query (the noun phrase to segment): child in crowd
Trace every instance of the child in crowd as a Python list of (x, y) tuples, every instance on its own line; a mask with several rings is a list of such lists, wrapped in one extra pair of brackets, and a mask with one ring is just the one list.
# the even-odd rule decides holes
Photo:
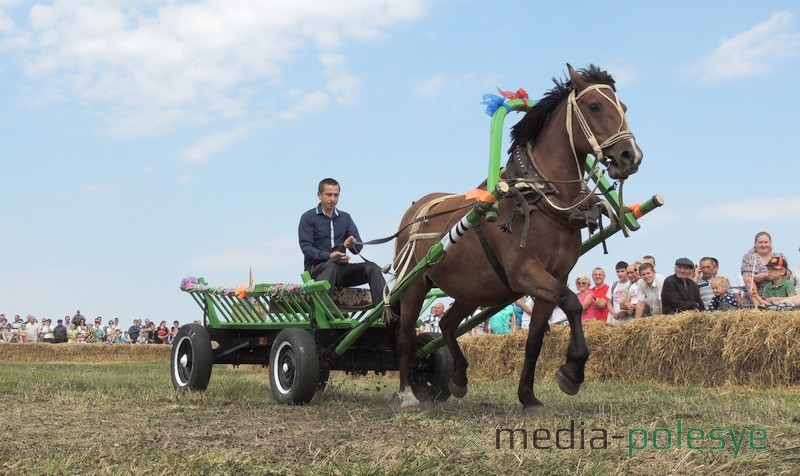
[(792, 281), (786, 278), (788, 264), (783, 257), (772, 257), (766, 265), (768, 272), (768, 282), (764, 288), (760, 297), (755, 290), (751, 290), (750, 295), (754, 303), (761, 307), (766, 307), (769, 303), (780, 301), (788, 297), (796, 295), (796, 291)]
[(712, 311), (725, 311), (739, 308), (738, 302), (728, 290), (730, 283), (728, 279), (722, 276), (718, 276), (711, 279), (710, 284), (712, 290), (714, 294), (708, 307), (707, 310)]
[(78, 332), (77, 328), (75, 324), (70, 324), (70, 326), (67, 332), (67, 343), (76, 343), (78, 342), (77, 337), (78, 339)]
[(13, 328), (11, 324), (6, 322), (5, 319), (0, 323), (0, 338), (0, 342), (12, 343)]

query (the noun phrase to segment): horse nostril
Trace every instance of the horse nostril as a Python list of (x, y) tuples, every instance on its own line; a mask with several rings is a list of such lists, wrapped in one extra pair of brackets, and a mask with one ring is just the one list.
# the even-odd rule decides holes
[(632, 160), (635, 156), (630, 150), (626, 149), (621, 153), (621, 159), (625, 160), (626, 161)]

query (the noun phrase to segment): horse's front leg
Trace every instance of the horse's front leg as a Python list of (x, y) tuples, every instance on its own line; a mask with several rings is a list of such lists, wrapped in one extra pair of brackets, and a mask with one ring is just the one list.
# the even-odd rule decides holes
[(543, 343), (544, 334), (547, 329), (549, 317), (555, 305), (546, 301), (538, 300), (534, 306), (526, 342), (524, 362), (518, 388), (518, 397), (526, 414), (533, 416), (541, 415), (544, 411), (544, 405), (534, 396), (534, 381), (536, 365)]
[(414, 350), (414, 342), (416, 335), (416, 324), (425, 294), (428, 290), (416, 291), (408, 290), (401, 300), (401, 314), (398, 333), (396, 337), (396, 355), (400, 380), (399, 395), (400, 401), (400, 409), (406, 411), (419, 411), (423, 408), (414, 394), (411, 386), (414, 358), (412, 354)]
[(559, 306), (566, 314), (570, 327), (570, 341), (568, 346), (566, 363), (562, 364), (557, 374), (557, 381), (560, 389), (571, 396), (577, 393), (584, 379), (585, 364), (589, 356), (589, 351), (586, 344), (581, 320), (582, 307), (580, 302), (575, 294), (565, 287), (566, 292), (562, 296)]
[(449, 390), (454, 397), (459, 398), (463, 398), (467, 393), (468, 380), (467, 375), (467, 371), (468, 363), (457, 341), (456, 334), (459, 325), (464, 318), (471, 315), (477, 307), (473, 305), (468, 305), (456, 300), (441, 319), (440, 326), (444, 339), (453, 358), (454, 366), (454, 371), (448, 383)]

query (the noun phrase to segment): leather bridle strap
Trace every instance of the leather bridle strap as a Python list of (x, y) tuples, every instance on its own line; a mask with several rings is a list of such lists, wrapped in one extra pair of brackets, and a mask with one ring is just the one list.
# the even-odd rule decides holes
[[(604, 158), (603, 149), (626, 139), (635, 140), (635, 136), (628, 128), (626, 116), (618, 97), (614, 96), (613, 100), (606, 94), (602, 90), (606, 89), (614, 91), (611, 86), (604, 84), (594, 84), (582, 90), (578, 95), (573, 88), (568, 97), (567, 103), (566, 126), (573, 154), (576, 160), (579, 175), (582, 176), (583, 172), (575, 148), (572, 120), (573, 114), (583, 133), (590, 145), (596, 158), (600, 162), (605, 163)], [(596, 91), (608, 101), (618, 111), (620, 118), (620, 123), (618, 127), (618, 131), (600, 144), (598, 143), (595, 135), (589, 125), (578, 104), (578, 100), (583, 96), (591, 91)]]

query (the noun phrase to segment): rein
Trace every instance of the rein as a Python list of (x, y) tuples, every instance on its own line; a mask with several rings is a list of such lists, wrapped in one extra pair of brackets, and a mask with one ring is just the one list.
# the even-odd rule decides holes
[(401, 228), (395, 233), (389, 236), (382, 238), (366, 241), (368, 242), (355, 242), (356, 245), (372, 245), (383, 244), (396, 238), (407, 228), (417, 223), (423, 222), (429, 219), (452, 213), (474, 205), (476, 201), (472, 201), (459, 207), (438, 212), (421, 216), (410, 222)]

